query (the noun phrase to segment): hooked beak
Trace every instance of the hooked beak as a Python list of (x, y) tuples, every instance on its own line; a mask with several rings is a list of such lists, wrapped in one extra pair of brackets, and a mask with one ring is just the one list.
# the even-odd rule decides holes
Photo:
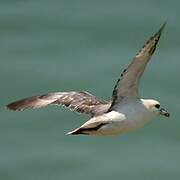
[(170, 113), (166, 110), (163, 108), (160, 109), (160, 114), (164, 116), (169, 117), (170, 115)]

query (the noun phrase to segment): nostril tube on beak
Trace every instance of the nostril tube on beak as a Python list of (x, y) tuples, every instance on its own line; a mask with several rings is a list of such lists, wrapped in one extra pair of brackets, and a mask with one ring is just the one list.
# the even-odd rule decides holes
[(166, 110), (163, 108), (160, 109), (160, 114), (165, 116), (168, 117), (170, 116), (170, 113)]

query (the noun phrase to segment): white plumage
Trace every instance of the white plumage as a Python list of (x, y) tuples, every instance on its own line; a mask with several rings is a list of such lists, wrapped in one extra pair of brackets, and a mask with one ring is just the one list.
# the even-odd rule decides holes
[[(124, 102), (122, 106), (118, 106), (117, 109), (114, 110), (99, 116), (91, 118), (90, 120), (85, 123), (79, 128), (78, 128), (71, 132), (67, 133), (67, 135), (73, 134), (79, 132), (77, 131), (81, 131), (83, 134), (100, 135), (108, 135), (123, 134), (144, 126), (145, 124), (149, 122), (156, 116), (160, 113), (160, 110), (156, 108), (152, 108), (157, 104), (159, 104), (160, 103), (155, 100), (135, 99), (129, 99), (125, 102)], [(99, 126), (101, 126), (97, 129), (95, 128)]]
[(62, 105), (67, 107), (72, 110), (82, 113), (90, 114), (92, 118), (78, 128), (66, 134), (71, 135), (85, 134), (88, 135), (106, 135), (123, 134), (141, 127), (150, 121), (156, 116), (160, 114), (169, 117), (170, 114), (164, 109), (160, 105), (158, 101), (150, 99), (140, 99), (138, 91), (139, 83), (142, 75), (150, 59), (156, 48), (156, 46), (160, 38), (162, 32), (166, 24), (163, 24), (157, 33), (154, 34), (145, 44), (133, 59), (131, 63), (123, 72), (117, 82), (114, 88), (111, 101), (106, 101), (97, 99), (96, 97), (87, 92), (74, 92), (76, 91), (51, 93), (43, 95), (26, 98), (9, 104), (7, 107), (12, 110), (24, 110), (30, 108), (38, 108), (43, 107), (49, 105)]

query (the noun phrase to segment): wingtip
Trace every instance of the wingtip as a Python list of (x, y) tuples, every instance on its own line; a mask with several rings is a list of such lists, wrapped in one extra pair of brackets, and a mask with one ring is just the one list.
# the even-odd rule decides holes
[(22, 110), (28, 109), (22, 106), (21, 107), (21, 103), (18, 103), (21, 101), (16, 101), (14, 102), (13, 102), (9, 104), (8, 104), (5, 106), (8, 110), (13, 111), (24, 111)]
[(11, 103), (5, 106), (6, 108), (7, 109), (11, 111), (17, 111), (18, 109), (13, 105), (15, 104)]
[(156, 44), (157, 45), (162, 33), (162, 32), (165, 27), (166, 23), (167, 22), (163, 23), (159, 30), (155, 33), (154, 34), (154, 35), (150, 37), (136, 55), (136, 57), (140, 57), (145, 55), (145, 54), (149, 55), (147, 54), (151, 55), (153, 54), (156, 48)]
[(158, 38), (158, 40), (159, 40), (162, 33), (167, 23), (167, 21), (165, 21), (161, 26), (158, 31), (154, 34), (153, 38)]
[(161, 26), (157, 33), (156, 32), (156, 36), (158, 33), (160, 35), (164, 29), (167, 23), (167, 19)]

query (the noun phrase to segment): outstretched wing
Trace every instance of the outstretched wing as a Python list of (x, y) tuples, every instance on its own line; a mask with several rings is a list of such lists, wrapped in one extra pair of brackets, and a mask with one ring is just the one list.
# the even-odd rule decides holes
[(93, 116), (99, 115), (107, 111), (110, 106), (110, 103), (102, 100), (98, 100), (95, 96), (92, 95), (87, 92), (78, 92), (72, 91), (70, 92), (60, 92), (45, 94), (45, 95), (29, 97), (15, 102), (8, 104), (7, 107), (11, 110), (24, 110), (32, 108), (39, 108), (44, 107), (48, 105), (62, 105), (67, 107), (71, 110), (76, 111), (80, 113), (90, 114)]
[(138, 97), (138, 87), (140, 79), (144, 71), (146, 66), (150, 59), (156, 48), (156, 46), (160, 38), (162, 32), (165, 26), (165, 22), (161, 27), (158, 32), (153, 35), (145, 44), (142, 48), (137, 54), (131, 63), (128, 67), (128, 68), (124, 70), (117, 82), (114, 88), (112, 98), (112, 104), (110, 109), (112, 109), (113, 106), (121, 101), (125, 97), (136, 97), (134, 98)]

